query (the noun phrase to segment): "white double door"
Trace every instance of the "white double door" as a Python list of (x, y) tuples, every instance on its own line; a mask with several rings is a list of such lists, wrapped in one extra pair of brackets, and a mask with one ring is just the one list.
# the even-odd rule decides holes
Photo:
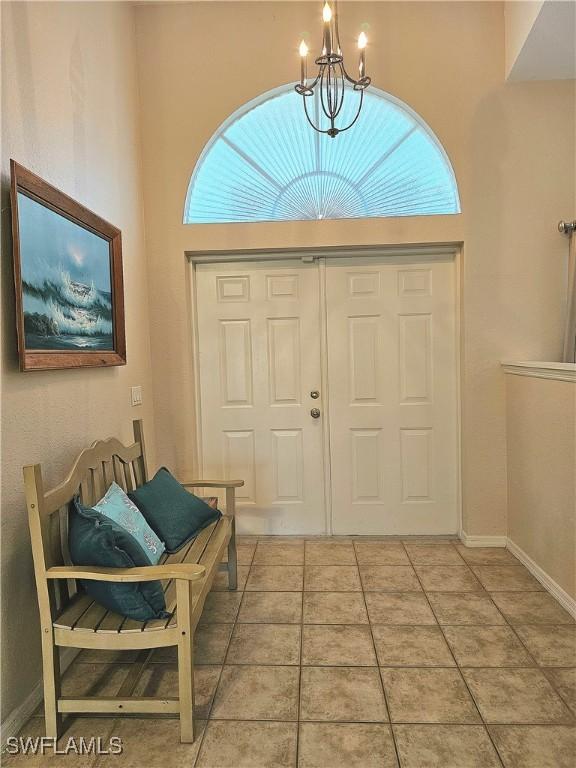
[(246, 484), (239, 492), (239, 527), (242, 532), (281, 534), (447, 534), (458, 530), (458, 441), (455, 306), (455, 267), (453, 260), (417, 259), (407, 254), (398, 258), (335, 258), (306, 263), (300, 260), (202, 264), (196, 266), (195, 293), (200, 393), (201, 457), (204, 476), (242, 477)]

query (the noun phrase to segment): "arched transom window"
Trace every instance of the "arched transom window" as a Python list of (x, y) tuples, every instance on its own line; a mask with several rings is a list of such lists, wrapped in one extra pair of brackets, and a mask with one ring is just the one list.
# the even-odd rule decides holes
[[(453, 214), (460, 212), (457, 184), (451, 164), (441, 144), (426, 123), (406, 105), (388, 94), (371, 87), (365, 92), (364, 105), (359, 120), (350, 130), (332, 138), (316, 133), (307, 123), (300, 97), (291, 86), (282, 86), (241, 107), (219, 128), (203, 150), (190, 180), (184, 212), (184, 223), (221, 223)], [(343, 109), (353, 113), (357, 95), (350, 92)], [(346, 124), (348, 116), (344, 114), (341, 123)]]

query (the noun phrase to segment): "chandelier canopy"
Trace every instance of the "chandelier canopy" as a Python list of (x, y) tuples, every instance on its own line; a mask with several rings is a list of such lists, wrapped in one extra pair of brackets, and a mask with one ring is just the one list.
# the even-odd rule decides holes
[[(371, 84), (371, 78), (365, 74), (365, 59), (367, 40), (365, 32), (360, 32), (358, 39), (359, 60), (358, 65), (358, 78), (351, 77), (346, 69), (339, 37), (337, 0), (332, 0), (332, 5), (326, 0), (323, 6), (323, 34), (321, 55), (314, 59), (318, 69), (315, 79), (309, 83), (307, 73), (307, 58), (309, 50), (305, 40), (301, 41), (299, 49), (301, 60), (301, 73), (300, 82), (295, 85), (296, 92), (303, 97), (304, 110), (309, 124), (319, 133), (324, 133), (333, 138), (352, 127), (359, 117), (363, 102), (364, 90)], [(359, 94), (357, 108), (352, 119), (343, 127), (336, 127), (336, 121), (341, 115), (344, 102), (347, 82)], [(307, 100), (319, 91), (321, 110), (330, 123), (328, 129), (323, 129), (320, 123), (316, 124), (310, 116)]]

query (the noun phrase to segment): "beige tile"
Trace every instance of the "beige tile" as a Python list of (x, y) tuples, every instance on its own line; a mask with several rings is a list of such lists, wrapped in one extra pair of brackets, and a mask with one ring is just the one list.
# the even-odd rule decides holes
[(388, 720), (382, 686), (377, 668), (341, 667), (306, 667), (302, 669), (300, 716), (301, 720), (384, 722)]
[[(178, 697), (178, 670), (176, 664), (152, 664), (145, 668), (134, 691), (134, 696), (157, 697)], [(207, 718), (218, 683), (221, 667), (215, 665), (196, 666), (194, 672), (195, 716), (203, 719)]]
[(416, 565), (464, 565), (463, 561), (455, 547), (451, 543), (445, 542), (433, 544), (424, 542), (405, 542), (405, 548), (412, 563)]
[(261, 566), (253, 565), (246, 586), (246, 591), (293, 591), (302, 590), (303, 582), (303, 566)]
[[(108, 664), (82, 663), (75, 660), (63, 676), (62, 681), (62, 695), (68, 697), (83, 696), (81, 697), (110, 696), (116, 695), (130, 669), (130, 665), (116, 663)], [(45, 708), (41, 703), (34, 714), (42, 714)]]
[(202, 720), (195, 720), (195, 743), (184, 744), (180, 742), (180, 727), (178, 719), (154, 717), (118, 718), (113, 726), (112, 733), (122, 740), (122, 753), (118, 755), (108, 755), (100, 757), (97, 763), (98, 768), (160, 768), (177, 768), (193, 765), (200, 747), (206, 723)]
[(431, 592), (427, 595), (438, 622), (442, 625), (502, 625), (506, 623), (504, 618), (495, 606), (489, 595), (468, 592), (464, 593), (453, 593)]
[(436, 621), (425, 595), (421, 592), (417, 593), (403, 592), (365, 592), (365, 598), (371, 623), (397, 625), (435, 625)]
[[(223, 664), (234, 624), (229, 624), (219, 624), (199, 625), (195, 631), (194, 640), (195, 663), (200, 665), (209, 664)], [(156, 649), (150, 659), (151, 663), (177, 663), (178, 655), (178, 650), (175, 645)]]
[(480, 547), (467, 547), (461, 544), (456, 544), (456, 549), (464, 560), (470, 565), (518, 565), (519, 561), (512, 555), (510, 551), (502, 547), (492, 547), (488, 548)]
[(482, 586), (471, 571), (467, 566), (415, 566), (415, 569), (425, 591), (454, 592), (463, 592), (478, 591), (482, 590)]
[(454, 660), (438, 626), (399, 626), (373, 625), (372, 629), (379, 665), (384, 666), (414, 666), (418, 667), (435, 666), (455, 666)]
[(576, 751), (576, 730), (569, 726), (509, 725), (511, 726), (491, 726), (489, 730), (503, 761), (505, 768), (574, 768)]
[(224, 667), (214, 702), (211, 717), (215, 719), (236, 720), (296, 720), (298, 713), (298, 696), (299, 668), (291, 666), (250, 666), (234, 665)]
[(411, 565), (408, 557), (401, 541), (355, 541), (354, 546), (356, 553), (357, 560), (360, 565)]
[(361, 592), (304, 592), (304, 605), (303, 622), (310, 624), (361, 624), (368, 623), (368, 618), (364, 598)]
[(412, 566), (407, 566), (368, 565), (360, 567), (360, 573), (364, 590), (369, 591), (393, 591), (400, 592), (405, 591), (412, 592), (421, 591), (420, 585)]
[(356, 560), (353, 543), (349, 541), (327, 540), (329, 541), (306, 541), (305, 546), (305, 561), (307, 565), (356, 565)]
[(297, 723), (230, 721), (211, 721), (207, 727), (197, 765), (201, 768), (291, 768), (296, 766)]
[[(212, 591), (228, 591), (228, 575), (226, 571), (220, 571), (215, 574), (212, 586)], [(238, 565), (237, 570), (237, 587), (238, 591), (244, 590), (249, 572), (250, 570), (250, 566), (244, 565)]]
[(382, 668), (381, 672), (392, 722), (411, 723), (456, 723), (460, 724), (479, 723), (480, 719), (475, 706), (457, 669), (397, 668)]
[(492, 598), (501, 612), (510, 623), (515, 624), (574, 624), (575, 620), (570, 615), (552, 596), (545, 592), (534, 592), (520, 593), (512, 592), (504, 593), (496, 592), (492, 594)]
[[(2, 753), (2, 766), (21, 766), (23, 768), (92, 768), (98, 758), (94, 755), (76, 755), (71, 753), (58, 755), (51, 747), (46, 747), (43, 754), (18, 754), (12, 755), (6, 752)], [(101, 737), (103, 747), (107, 747), (115, 725), (115, 718), (109, 718), (79, 717), (71, 716), (65, 718), (63, 724), (63, 732), (57, 744), (58, 750), (62, 751), (66, 749), (69, 739), (74, 738), (78, 745), (82, 736), (86, 740)], [(18, 737), (24, 739), (28, 738), (35, 739), (45, 736), (45, 726), (44, 719), (39, 717), (32, 717), (20, 731)]]
[(292, 624), (236, 624), (227, 656), (226, 664), (252, 664), (271, 665), (276, 664), (285, 665), (300, 664), (301, 626)]
[(519, 625), (515, 627), (519, 636), (538, 663), (543, 666), (567, 667), (576, 665), (576, 627), (564, 625)]
[(533, 666), (534, 662), (514, 633), (508, 626), (444, 626), (443, 631), (459, 665), (465, 667), (506, 667)]
[(394, 745), (389, 726), (380, 724), (344, 723), (302, 723), (300, 727), (299, 748), (299, 768), (396, 768), (397, 762)]
[(305, 570), (304, 585), (304, 589), (308, 591), (361, 591), (360, 577), (356, 566), (334, 566), (306, 565)]
[(302, 592), (245, 592), (237, 621), (241, 623), (300, 623), (302, 615)]
[(129, 664), (136, 660), (139, 652), (135, 651), (93, 649), (85, 649), (80, 652), (76, 659), (76, 663), (93, 663), (98, 664), (103, 663), (107, 664), (116, 663)]
[(353, 626), (336, 625), (332, 626), (320, 625), (304, 625), (303, 630), (302, 664), (314, 665), (368, 666), (377, 664), (372, 639), (369, 627), (361, 625)]
[(304, 538), (296, 536), (268, 535), (258, 536), (258, 542), (269, 544), (284, 544), (302, 547), (304, 546)]
[(254, 565), (303, 565), (304, 561), (304, 546), (303, 542), (289, 543), (275, 543), (259, 542), (256, 551), (253, 562)]
[(495, 749), (484, 726), (468, 725), (395, 725), (393, 729), (402, 768), (500, 768), (501, 764)]
[(527, 591), (544, 591), (544, 587), (529, 572), (522, 564), (516, 565), (490, 565), (472, 566), (472, 569), (487, 591), (494, 591), (505, 592), (518, 591), (522, 592)]
[(461, 670), (486, 723), (498, 723), (565, 724), (573, 721), (569, 711), (540, 670), (536, 669), (468, 669)]
[[(251, 542), (253, 543), (241, 544), (237, 543), (236, 549), (237, 551), (237, 563), (240, 565), (245, 565), (249, 566), (252, 562), (256, 546), (256, 542)], [(228, 553), (226, 549), (221, 562), (227, 562), (228, 558)]]
[(553, 668), (548, 668), (543, 671), (554, 687), (575, 715), (576, 713), (576, 668), (563, 669)]
[(241, 534), (236, 535), (237, 546), (244, 545), (253, 545), (255, 548), (259, 539), (258, 535)]
[(230, 623), (235, 621), (237, 616), (243, 592), (231, 591), (226, 592), (212, 592), (207, 595), (200, 621), (202, 623)]

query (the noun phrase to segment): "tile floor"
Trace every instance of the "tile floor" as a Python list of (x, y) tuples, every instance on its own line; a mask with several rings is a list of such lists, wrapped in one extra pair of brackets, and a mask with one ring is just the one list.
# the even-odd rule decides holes
[[(62, 744), (71, 736), (121, 736), (125, 750), (121, 756), (9, 758), (4, 763), (91, 768), (185, 768), (281, 768), (392, 768), (574, 768), (576, 761), (576, 623), (509, 552), (499, 549), (468, 549), (451, 540), (239, 538), (239, 592), (227, 593), (222, 573), (207, 601), (197, 636), (196, 699), (198, 737), (194, 745), (179, 744), (178, 721), (165, 718), (78, 718), (69, 722)], [(65, 675), (65, 694), (116, 693), (135, 654), (107, 655), (84, 652)], [(139, 695), (178, 695), (174, 648), (157, 651), (145, 668), (135, 691)], [(25, 736), (43, 734), (43, 720), (36, 715), (22, 732)]]

